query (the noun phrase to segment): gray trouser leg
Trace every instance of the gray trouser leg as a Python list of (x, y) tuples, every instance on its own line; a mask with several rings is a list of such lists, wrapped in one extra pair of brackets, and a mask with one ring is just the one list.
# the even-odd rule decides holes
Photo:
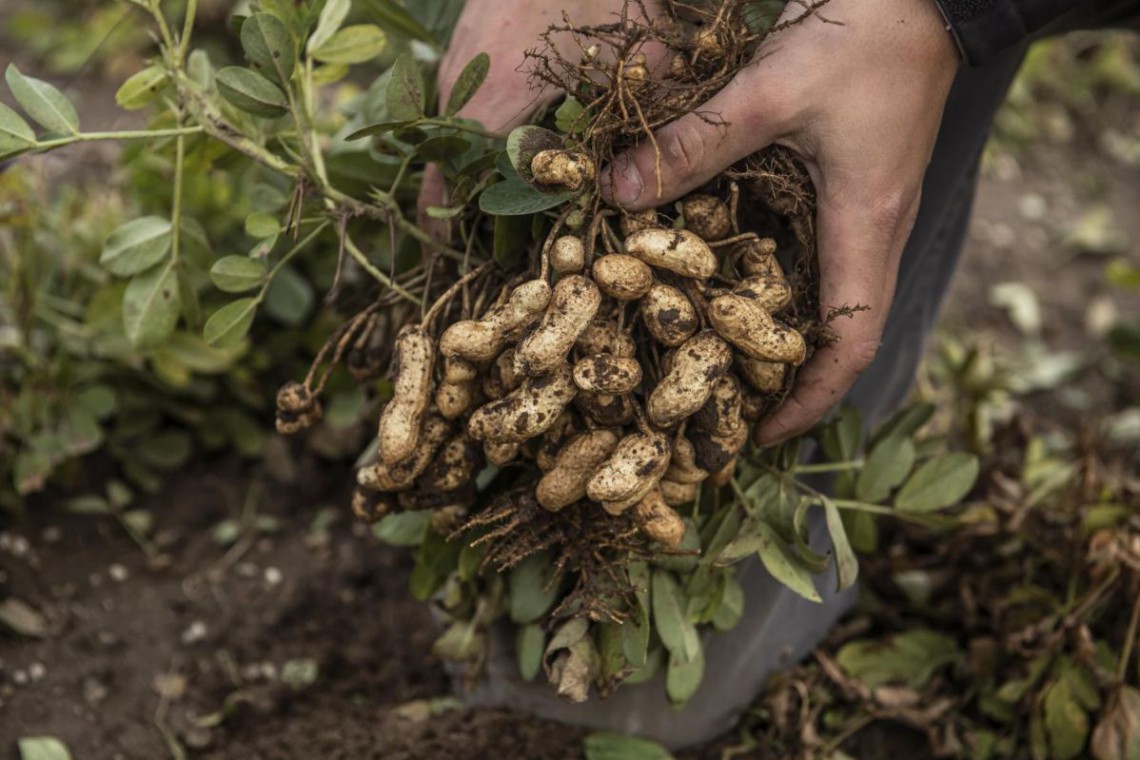
[[(821, 605), (803, 600), (773, 580), (756, 560), (741, 564), (738, 576), (746, 592), (745, 616), (734, 630), (705, 638), (706, 669), (702, 686), (686, 707), (678, 712), (666, 702), (663, 676), (642, 685), (621, 688), (608, 699), (575, 706), (558, 700), (546, 683), (524, 684), (518, 680), (511, 637), (505, 628), (495, 632), (487, 677), (472, 697), (474, 705), (503, 706), (573, 724), (637, 734), (676, 748), (702, 743), (731, 729), (771, 673), (790, 666), (809, 653), (853, 602), (853, 590), (835, 595), (833, 577), (826, 573), (817, 584), (825, 602)], [(1010, 50), (982, 68), (961, 70), (950, 94), (933, 157), (926, 175), (918, 218), (902, 259), (897, 291), (876, 360), (851, 390), (846, 400), (860, 407), (868, 426), (901, 402), (909, 391), (919, 359), (958, 260), (967, 229), (979, 160), (995, 113), (1020, 64), (1027, 44)], [(1049, 33), (1109, 21), (1117, 24), (1136, 2), (1089, 4), (1050, 29)], [(813, 524), (813, 545), (827, 545), (822, 525)]]

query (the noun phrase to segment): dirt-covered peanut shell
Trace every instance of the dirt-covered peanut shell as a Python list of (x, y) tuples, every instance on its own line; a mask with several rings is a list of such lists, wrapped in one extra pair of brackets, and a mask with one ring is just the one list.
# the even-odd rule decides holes
[(591, 269), (594, 280), (603, 293), (618, 300), (625, 301), (637, 300), (644, 296), (653, 285), (654, 280), (652, 272), (648, 265), (639, 259), (625, 254), (608, 254), (597, 259)]
[(470, 409), (476, 400), (477, 388), (475, 381), (466, 381), (458, 383), (444, 381), (437, 387), (435, 395), (435, 404), (441, 415), (448, 420), (453, 420), (457, 419)]
[(571, 368), (565, 362), (555, 370), (547, 375), (529, 378), (516, 389), (500, 399), (491, 402), (475, 410), (468, 421), (468, 432), (476, 440), (500, 443), (522, 443), (541, 434), (554, 425), (562, 412), (575, 396), (577, 389), (573, 382)]
[(644, 297), (640, 304), (643, 323), (655, 340), (668, 347), (679, 346), (695, 334), (699, 327), (698, 314), (688, 298), (680, 289), (662, 283), (655, 283)]
[(704, 240), (710, 242), (720, 241), (732, 235), (732, 222), (728, 206), (716, 196), (696, 192), (680, 200), (686, 228)]
[(711, 486), (718, 487), (724, 486), (731, 482), (734, 475), (737, 461), (737, 457), (733, 457), (721, 470), (711, 475), (708, 481)]
[(547, 472), (555, 466), (558, 453), (569, 438), (573, 436), (579, 429), (572, 408), (568, 408), (560, 414), (558, 420), (542, 436), (535, 450), (535, 462), (543, 472)]
[(754, 389), (763, 393), (778, 393), (783, 389), (788, 369), (788, 364), (761, 360), (737, 353), (735, 357), (735, 365), (743, 379)]
[(696, 455), (696, 463), (699, 468), (713, 474), (720, 472), (741, 451), (748, 441), (749, 431), (748, 426), (741, 426), (738, 431), (729, 436), (718, 436), (710, 435), (702, 431), (693, 431), (689, 433), (689, 437), (693, 444)]
[(660, 433), (632, 433), (622, 438), (608, 460), (595, 471), (587, 483), (587, 496), (592, 500), (605, 503), (616, 503), (632, 497), (647, 487), (652, 487), (668, 467), (671, 454), (670, 438)]
[(619, 435), (611, 430), (599, 429), (580, 434), (570, 439), (559, 452), (554, 465), (539, 481), (535, 493), (540, 505), (550, 511), (558, 511), (585, 497), (587, 482), (598, 467), (607, 460), (618, 444)]
[(419, 435), (417, 444), (411, 455), (394, 464), (389, 464), (381, 459), (372, 465), (361, 468), (357, 473), (357, 484), (369, 490), (391, 492), (407, 490), (413, 486), (415, 479), (421, 475), (431, 463), (436, 453), (448, 436), (450, 426), (441, 416), (433, 414), (426, 417)]
[(658, 218), (658, 212), (654, 209), (647, 209), (642, 211), (625, 214), (622, 215), (619, 222), (619, 227), (623, 238), (627, 238), (634, 233), (642, 230), (662, 228)]
[(636, 410), (635, 403), (630, 394), (622, 394), (618, 395), (584, 392), (579, 392), (574, 401), (575, 407), (586, 417), (597, 425), (606, 426), (620, 426), (629, 424), (636, 418)]
[(513, 462), (518, 458), (521, 446), (517, 443), (496, 443), (488, 441), (484, 443), (483, 450), (487, 463), (498, 467), (502, 467)]
[(278, 407), (275, 417), (275, 426), (278, 433), (282, 435), (293, 435), (309, 428), (321, 420), (323, 416), (323, 404), (319, 398), (313, 398), (310, 402), (308, 407), (299, 412), (292, 412)]
[(725, 47), (718, 34), (718, 29), (716, 25), (707, 25), (699, 28), (692, 38), (693, 47), (699, 60), (705, 64), (718, 64), (725, 55)]
[(734, 250), (734, 255), (738, 257), (738, 265), (740, 270), (746, 277), (761, 276), (773, 276), (779, 279), (786, 279), (783, 270), (775, 256), (777, 244), (773, 238), (761, 238), (740, 243), (738, 248)]
[(691, 503), (697, 498), (699, 483), (681, 483), (663, 478), (658, 485), (664, 501), (671, 506), (679, 506)]
[(380, 417), (378, 429), (379, 454), (381, 461), (391, 465), (406, 459), (415, 451), (422, 423), (431, 399), (432, 374), (435, 355), (433, 341), (424, 329), (416, 324), (402, 329), (397, 337), (391, 365), (393, 380), (393, 396), (384, 409)]
[(751, 423), (758, 422), (764, 415), (768, 407), (768, 402), (765, 396), (751, 387), (746, 386), (742, 388), (742, 416), (746, 422)]
[(479, 449), (465, 432), (459, 432), (448, 439), (422, 477), (423, 487), (443, 492), (455, 491), (471, 482), (475, 475), (480, 461)]
[(601, 303), (602, 294), (591, 280), (581, 275), (567, 275), (558, 281), (554, 288), (550, 303), (539, 325), (517, 345), (514, 360), (515, 371), (531, 378), (551, 372), (564, 363), (567, 356), (580, 335), (594, 317)]
[(773, 313), (780, 311), (791, 303), (793, 295), (790, 287), (786, 279), (772, 275), (757, 275), (740, 281), (733, 290), (734, 294), (746, 297), (754, 301), (767, 311)]
[(536, 186), (545, 191), (552, 192), (578, 192), (596, 178), (596, 167), (592, 159), (583, 152), (560, 149), (546, 149), (535, 154), (531, 161), (530, 168)]
[(659, 489), (653, 489), (637, 504), (633, 512), (633, 516), (641, 531), (651, 539), (670, 549), (675, 549), (679, 547), (684, 536), (686, 528), (684, 521), (665, 501)]
[(282, 385), (276, 396), (276, 406), (279, 411), (294, 414), (301, 414), (311, 409), (316, 400), (307, 386), (292, 380)]
[(775, 321), (760, 305), (748, 298), (736, 295), (726, 295), (715, 298), (709, 303), (708, 318), (718, 333), (744, 353), (755, 359), (800, 365), (806, 359), (806, 343), (799, 332)]
[(575, 364), (573, 370), (574, 381), (580, 390), (589, 392), (607, 394), (622, 394), (632, 392), (642, 380), (642, 369), (640, 363), (634, 358), (616, 356), (612, 354), (600, 354), (582, 359)]
[(625, 252), (640, 259), (651, 266), (667, 270), (686, 277), (704, 280), (716, 273), (719, 265), (716, 256), (706, 243), (694, 233), (687, 230), (646, 229), (633, 233), (624, 240)]
[(636, 353), (636, 345), (632, 338), (627, 331), (620, 329), (617, 323), (611, 319), (595, 319), (589, 323), (579, 336), (575, 346), (581, 356), (591, 356), (601, 354), (609, 354), (625, 357), (633, 357)]
[(732, 353), (727, 343), (711, 330), (706, 330), (694, 336), (677, 349), (668, 371), (650, 394), (646, 404), (646, 411), (653, 425), (664, 428), (672, 427), (693, 414), (704, 405), (713, 390), (716, 380), (725, 373), (731, 364)]
[(489, 367), (487, 372), (483, 379), (483, 391), (490, 399), (499, 399), (519, 387), (524, 379), (516, 373), (514, 366), (515, 348), (511, 347), (504, 350)]
[(732, 375), (725, 375), (717, 380), (709, 399), (693, 416), (691, 422), (692, 428), (720, 436), (729, 436), (736, 432), (738, 427), (744, 425), (742, 413), (742, 393), (738, 382)]
[(443, 378), (444, 382), (456, 384), (474, 381), (478, 376), (478, 368), (472, 362), (456, 357), (445, 356), (443, 360)]
[(440, 341), (440, 350), (445, 356), (461, 358), (476, 363), (489, 361), (497, 356), (513, 333), (527, 326), (541, 316), (549, 304), (552, 294), (549, 284), (542, 278), (519, 284), (512, 292), (506, 303), (493, 307), (480, 320), (462, 320), (451, 325), (442, 335)]
[(353, 492), (351, 499), (351, 506), (353, 513), (358, 519), (367, 524), (374, 524), (395, 510), (397, 505), (396, 500), (392, 494), (371, 491), (357, 486)]
[(580, 273), (584, 267), (585, 257), (584, 245), (581, 239), (572, 235), (564, 235), (557, 238), (552, 245), (550, 253), (550, 263), (555, 272), (562, 274), (571, 274)]

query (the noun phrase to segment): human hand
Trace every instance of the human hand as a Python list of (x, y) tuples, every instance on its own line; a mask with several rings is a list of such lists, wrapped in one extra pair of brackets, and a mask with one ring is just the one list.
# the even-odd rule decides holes
[[(818, 193), (817, 228), (820, 271), (820, 305), (823, 315), (835, 307), (863, 305), (869, 309), (830, 323), (840, 340), (819, 349), (799, 374), (794, 392), (753, 434), (760, 445), (770, 445), (807, 430), (837, 403), (875, 356), (893, 295), (901, 254), (917, 214), (922, 181), (938, 132), (942, 111), (960, 59), (933, 0), (833, 0), (824, 8), (829, 24), (814, 16), (769, 38), (758, 51), (757, 60), (700, 109), (718, 114), (723, 124), (688, 115), (659, 130), (655, 138), (661, 152), (661, 176), (659, 185), (652, 146), (647, 143), (619, 157), (601, 176), (604, 189), (615, 203), (631, 211), (660, 206), (698, 187), (735, 162), (773, 142), (793, 149), (806, 164)], [(803, 13), (801, 5), (789, 4), (784, 19)]]

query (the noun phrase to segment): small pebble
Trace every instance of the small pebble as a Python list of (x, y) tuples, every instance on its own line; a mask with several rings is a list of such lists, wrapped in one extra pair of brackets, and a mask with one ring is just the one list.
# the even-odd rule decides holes
[(112, 579), (118, 582), (123, 582), (129, 577), (129, 573), (126, 567), (120, 564), (113, 564), (108, 569), (108, 573)]
[(32, 682), (37, 682), (43, 679), (46, 674), (46, 668), (42, 663), (36, 662), (30, 665), (28, 669), (28, 676)]
[(279, 585), (283, 581), (283, 576), (280, 570), (274, 567), (266, 567), (264, 574), (265, 580), (270, 587)]
[(195, 620), (190, 625), (181, 635), (181, 640), (183, 644), (190, 645), (204, 640), (208, 634), (208, 629), (205, 623), (200, 620)]

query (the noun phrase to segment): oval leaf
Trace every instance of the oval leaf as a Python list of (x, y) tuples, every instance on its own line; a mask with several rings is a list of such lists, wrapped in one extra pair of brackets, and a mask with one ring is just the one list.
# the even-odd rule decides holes
[(20, 738), (17, 743), (21, 760), (71, 760), (71, 755), (66, 745), (57, 738), (49, 736), (35, 736)]
[(535, 155), (543, 150), (563, 148), (563, 139), (559, 134), (541, 127), (530, 125), (516, 127), (508, 136), (506, 144), (506, 151), (511, 164), (520, 178), (527, 183), (534, 181), (530, 166)]
[(421, 118), (424, 114), (425, 98), (423, 77), (413, 56), (405, 53), (398, 57), (392, 67), (386, 93), (386, 103), (390, 114), (394, 120), (413, 121)]
[(686, 605), (682, 591), (669, 571), (658, 569), (653, 572), (652, 581), (652, 599), (653, 617), (655, 628), (663, 644), (669, 652), (687, 662), (698, 656), (700, 652), (700, 644), (696, 629), (685, 613)]
[(560, 205), (571, 199), (570, 194), (549, 194), (541, 192), (517, 178), (512, 178), (499, 182), (486, 189), (480, 196), (479, 201), (480, 209), (493, 216), (513, 216), (537, 213)]
[(203, 337), (208, 344), (223, 348), (235, 345), (246, 336), (252, 324), (259, 300), (251, 297), (236, 300), (218, 309), (207, 321), (203, 330)]
[(465, 138), (454, 135), (443, 135), (430, 138), (416, 146), (416, 153), (429, 161), (440, 162), (457, 158), (465, 153), (471, 146), (471, 142)]
[(321, 12), (316, 29), (310, 37), (306, 49), (310, 54), (326, 42), (342, 25), (351, 8), (351, 0), (328, 0)]
[(641, 738), (613, 732), (597, 732), (586, 737), (584, 745), (585, 760), (672, 760), (672, 755), (657, 743)]
[(310, 53), (313, 57), (325, 63), (347, 65), (362, 63), (371, 60), (381, 54), (386, 46), (386, 37), (381, 29), (375, 25), (366, 24), (350, 26), (342, 29)]
[(695, 694), (703, 678), (704, 668), (704, 660), (703, 653), (699, 646), (696, 655), (687, 662), (676, 654), (670, 654), (666, 676), (666, 691), (670, 701), (677, 705), (683, 705)]
[(511, 620), (518, 625), (536, 622), (554, 605), (558, 594), (557, 584), (551, 584), (548, 569), (553, 567), (550, 556), (544, 551), (526, 558), (513, 568), (508, 577), (509, 590), (508, 595), (508, 609)]
[(856, 481), (856, 495), (859, 500), (875, 503), (887, 498), (893, 489), (897, 487), (904, 481), (914, 465), (915, 457), (915, 447), (908, 437), (892, 436), (883, 440), (872, 448)]
[(167, 80), (167, 75), (165, 70), (162, 66), (155, 64), (141, 70), (130, 77), (122, 84), (116, 93), (115, 98), (118, 105), (127, 110), (139, 110), (154, 101)]
[(264, 282), (267, 270), (264, 260), (252, 259), (242, 256), (227, 256), (217, 261), (210, 270), (210, 279), (220, 290), (231, 293), (239, 293), (251, 290), (260, 286)]
[(0, 156), (6, 155), (34, 147), (36, 143), (36, 138), (34, 132), (28, 123), (16, 112), (0, 102)]
[(847, 535), (840, 511), (831, 500), (825, 498), (823, 502), (826, 523), (832, 543), (837, 567), (837, 590), (843, 590), (853, 585), (858, 575), (859, 563)]
[(977, 479), (980, 465), (976, 456), (962, 452), (954, 452), (937, 457), (920, 465), (899, 491), (894, 504), (898, 510), (910, 512), (927, 512), (942, 509), (957, 503), (967, 495)]
[(260, 12), (252, 15), (243, 22), (240, 33), (241, 44), (247, 58), (256, 70), (267, 77), (281, 84), (287, 83), (292, 76), (297, 61), (293, 39), (283, 21), (270, 13)]
[(135, 276), (128, 285), (123, 297), (122, 312), (125, 333), (131, 344), (137, 348), (152, 347), (165, 341), (172, 333), (180, 315), (181, 301), (175, 267), (166, 265)]
[(490, 64), (490, 59), (487, 53), (481, 51), (465, 66), (457, 79), (449, 96), (445, 112), (446, 116), (453, 116), (474, 96), (485, 80), (489, 72)]
[(775, 579), (799, 595), (811, 601), (818, 602), (822, 601), (814, 585), (811, 573), (793, 553), (768, 524), (762, 521), (755, 524), (756, 536), (754, 545), (763, 565)]
[(16, 101), (33, 120), (45, 128), (55, 133), (66, 134), (77, 134), (79, 130), (79, 118), (75, 107), (58, 89), (44, 81), (23, 75), (14, 64), (9, 64), (5, 77), (8, 85)]
[(525, 681), (529, 682), (534, 680), (541, 668), (543, 655), (545, 648), (545, 634), (540, 626), (534, 623), (518, 627), (516, 639), (516, 654), (520, 677)]
[(250, 114), (267, 118), (276, 118), (285, 114), (289, 108), (284, 92), (275, 84), (257, 72), (241, 67), (231, 66), (222, 69), (217, 74), (215, 80), (220, 94), (235, 107)]
[(115, 230), (106, 241), (99, 261), (104, 268), (117, 276), (131, 276), (151, 268), (163, 260), (171, 246), (172, 226), (169, 220), (155, 216), (148, 216), (128, 222)]

